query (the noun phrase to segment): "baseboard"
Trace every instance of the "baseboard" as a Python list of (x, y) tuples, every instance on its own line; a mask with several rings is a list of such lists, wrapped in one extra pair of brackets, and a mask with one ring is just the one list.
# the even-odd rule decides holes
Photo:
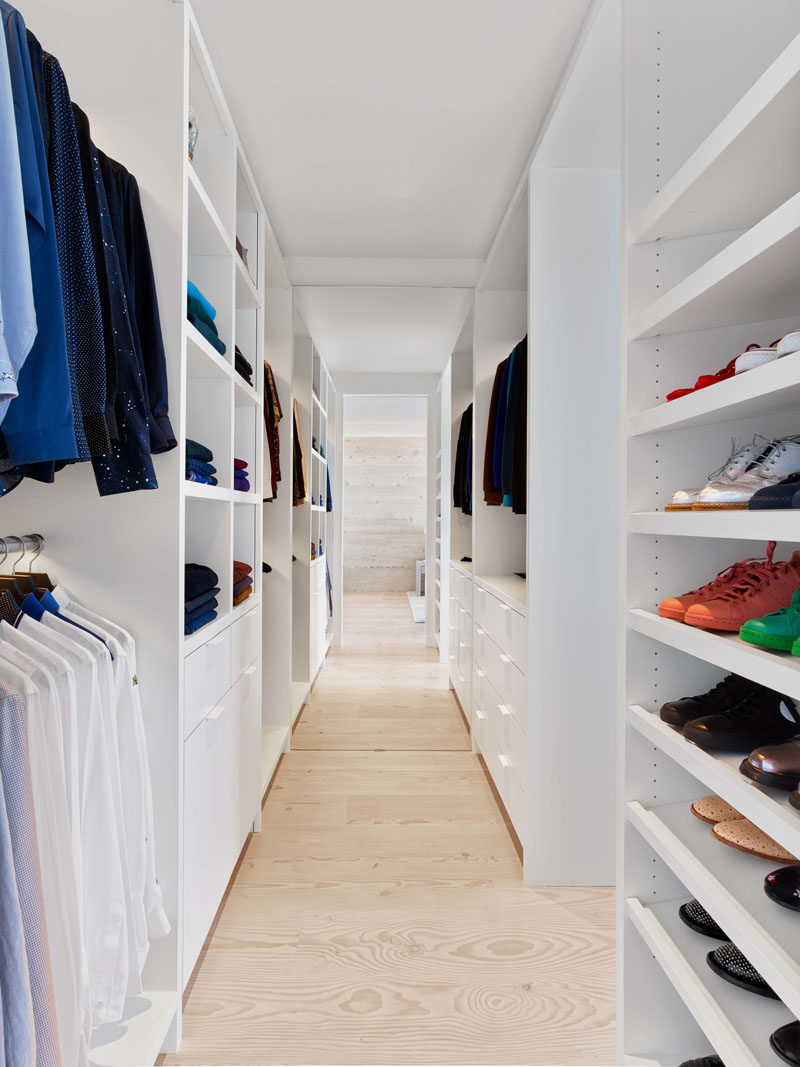
[(521, 863), (523, 860), (523, 847), (497, 788), (486, 763), (484, 759), (480, 753), (476, 753), (477, 757), (502, 816), (510, 836)]

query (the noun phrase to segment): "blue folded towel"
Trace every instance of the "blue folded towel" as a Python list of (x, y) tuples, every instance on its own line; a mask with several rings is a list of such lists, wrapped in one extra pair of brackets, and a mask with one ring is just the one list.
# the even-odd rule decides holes
[(187, 280), (187, 295), (193, 298), (199, 302), (210, 319), (214, 320), (216, 316), (217, 312), (213, 305), (207, 299), (203, 293), (189, 280)]

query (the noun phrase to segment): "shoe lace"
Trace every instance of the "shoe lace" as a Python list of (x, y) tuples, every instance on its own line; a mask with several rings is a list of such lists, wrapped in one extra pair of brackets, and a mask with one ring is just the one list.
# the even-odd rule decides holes
[(777, 542), (769, 541), (767, 548), (767, 554), (765, 559), (755, 559), (742, 561), (742, 567), (731, 586), (719, 594), (719, 598), (725, 600), (739, 600), (751, 598), (768, 586), (779, 576), (787, 573), (790, 564), (783, 562), (774, 563), (772, 557)]
[(730, 475), (734, 476), (736, 466), (751, 449), (760, 455), (769, 444), (768, 439), (756, 433), (751, 444), (742, 446), (738, 438), (732, 436), (729, 456), (717, 470), (707, 476), (707, 484), (714, 481), (731, 468)]
[(749, 558), (735, 563), (724, 569), (712, 580), (699, 588), (689, 591), (688, 595), (694, 595), (700, 593), (714, 592), (728, 586), (751, 569), (757, 566), (762, 567), (771, 560), (772, 553), (776, 546), (776, 542), (769, 542), (767, 549), (767, 559)]
[(765, 475), (776, 467), (780, 456), (788, 452), (788, 445), (794, 443), (800, 443), (800, 436), (790, 436), (785, 438), (776, 439), (768, 444), (762, 452), (746, 469), (746, 474), (754, 473), (758, 475)]

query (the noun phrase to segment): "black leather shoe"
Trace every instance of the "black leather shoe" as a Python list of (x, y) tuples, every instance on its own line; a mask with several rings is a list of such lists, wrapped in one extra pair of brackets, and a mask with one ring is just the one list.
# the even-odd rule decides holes
[(781, 868), (767, 875), (765, 879), (764, 888), (766, 895), (774, 902), (795, 911), (800, 911), (800, 865)]
[(787, 1063), (794, 1065), (800, 1065), (800, 1022), (794, 1021), (776, 1030), (770, 1037), (770, 1044), (774, 1052)]
[(750, 992), (774, 999), (779, 999), (776, 994), (741, 952), (732, 943), (725, 943), (708, 954), (706, 958), (709, 966), (718, 976), (733, 984)]
[(796, 809), (800, 812), (800, 787), (789, 794), (789, 803)]
[(665, 703), (660, 710), (660, 718), (670, 725), (682, 728), (688, 722), (697, 718), (725, 711), (739, 703), (742, 699), (756, 688), (755, 683), (734, 674), (727, 676), (707, 693), (701, 695), (681, 698), (675, 701)]
[(691, 900), (679, 908), (679, 916), (686, 925), (696, 932), (708, 937), (723, 941), (728, 941), (728, 937), (704, 907), (696, 900)]
[(710, 1055), (685, 1061), (679, 1067), (725, 1067), (723, 1062), (717, 1055)]
[(693, 720), (684, 727), (683, 736), (705, 750), (715, 750), (731, 752), (747, 752), (764, 745), (777, 744), (789, 740), (800, 732), (800, 715), (793, 700), (759, 685), (753, 692), (746, 696), (734, 707), (726, 711)]

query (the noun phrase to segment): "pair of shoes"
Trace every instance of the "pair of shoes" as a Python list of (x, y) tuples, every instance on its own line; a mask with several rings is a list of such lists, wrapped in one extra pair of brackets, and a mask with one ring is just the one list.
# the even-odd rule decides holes
[(762, 348), (755, 344), (749, 345), (745, 352), (735, 360), (735, 374), (739, 374), (753, 369), (800, 350), (800, 331), (794, 331), (775, 341), (767, 348)]
[(792, 854), (720, 797), (713, 795), (699, 797), (691, 806), (691, 813), (700, 820), (712, 826), (711, 834), (715, 840), (739, 851), (765, 860), (787, 864), (800, 863)]
[(779, 869), (767, 875), (765, 879), (764, 888), (766, 895), (774, 902), (794, 911), (800, 911), (800, 866), (787, 866)]
[(740, 637), (745, 642), (778, 651), (787, 651), (800, 657), (800, 588), (794, 593), (788, 606), (768, 613), (761, 617), (755, 617), (743, 623), (740, 629)]
[(770, 440), (757, 433), (751, 443), (743, 446), (733, 437), (729, 456), (719, 469), (709, 475), (704, 487), (676, 490), (665, 510), (670, 511), (701, 510), (744, 510), (750, 508), (789, 508), (793, 506), (794, 495), (800, 485), (791, 490), (790, 476), (800, 475), (800, 437), (790, 436)]
[(694, 392), (718, 383), (734, 376), (736, 361), (739, 357), (737, 356), (732, 359), (720, 370), (714, 374), (706, 374), (699, 376), (693, 387), (687, 388), (679, 388), (668, 393), (666, 398), (668, 402), (673, 401)]
[(793, 595), (800, 585), (800, 551), (796, 551), (789, 561), (772, 561), (776, 542), (769, 541), (765, 557), (760, 559), (748, 559), (732, 564), (706, 585), (679, 596), (666, 598), (659, 603), (658, 612), (660, 616), (705, 629), (732, 631), (740, 631), (746, 622), (789, 605)]
[[(750, 752), (752, 757), (758, 757), (772, 750), (767, 749), (751, 751), (759, 746), (779, 746), (800, 734), (800, 714), (793, 700), (772, 690), (735, 675), (729, 675), (707, 693), (665, 703), (660, 710), (661, 719), (671, 725), (682, 729), (684, 737), (706, 751)], [(797, 755), (800, 760), (800, 739), (797, 745)], [(788, 788), (796, 788), (796, 779)]]

